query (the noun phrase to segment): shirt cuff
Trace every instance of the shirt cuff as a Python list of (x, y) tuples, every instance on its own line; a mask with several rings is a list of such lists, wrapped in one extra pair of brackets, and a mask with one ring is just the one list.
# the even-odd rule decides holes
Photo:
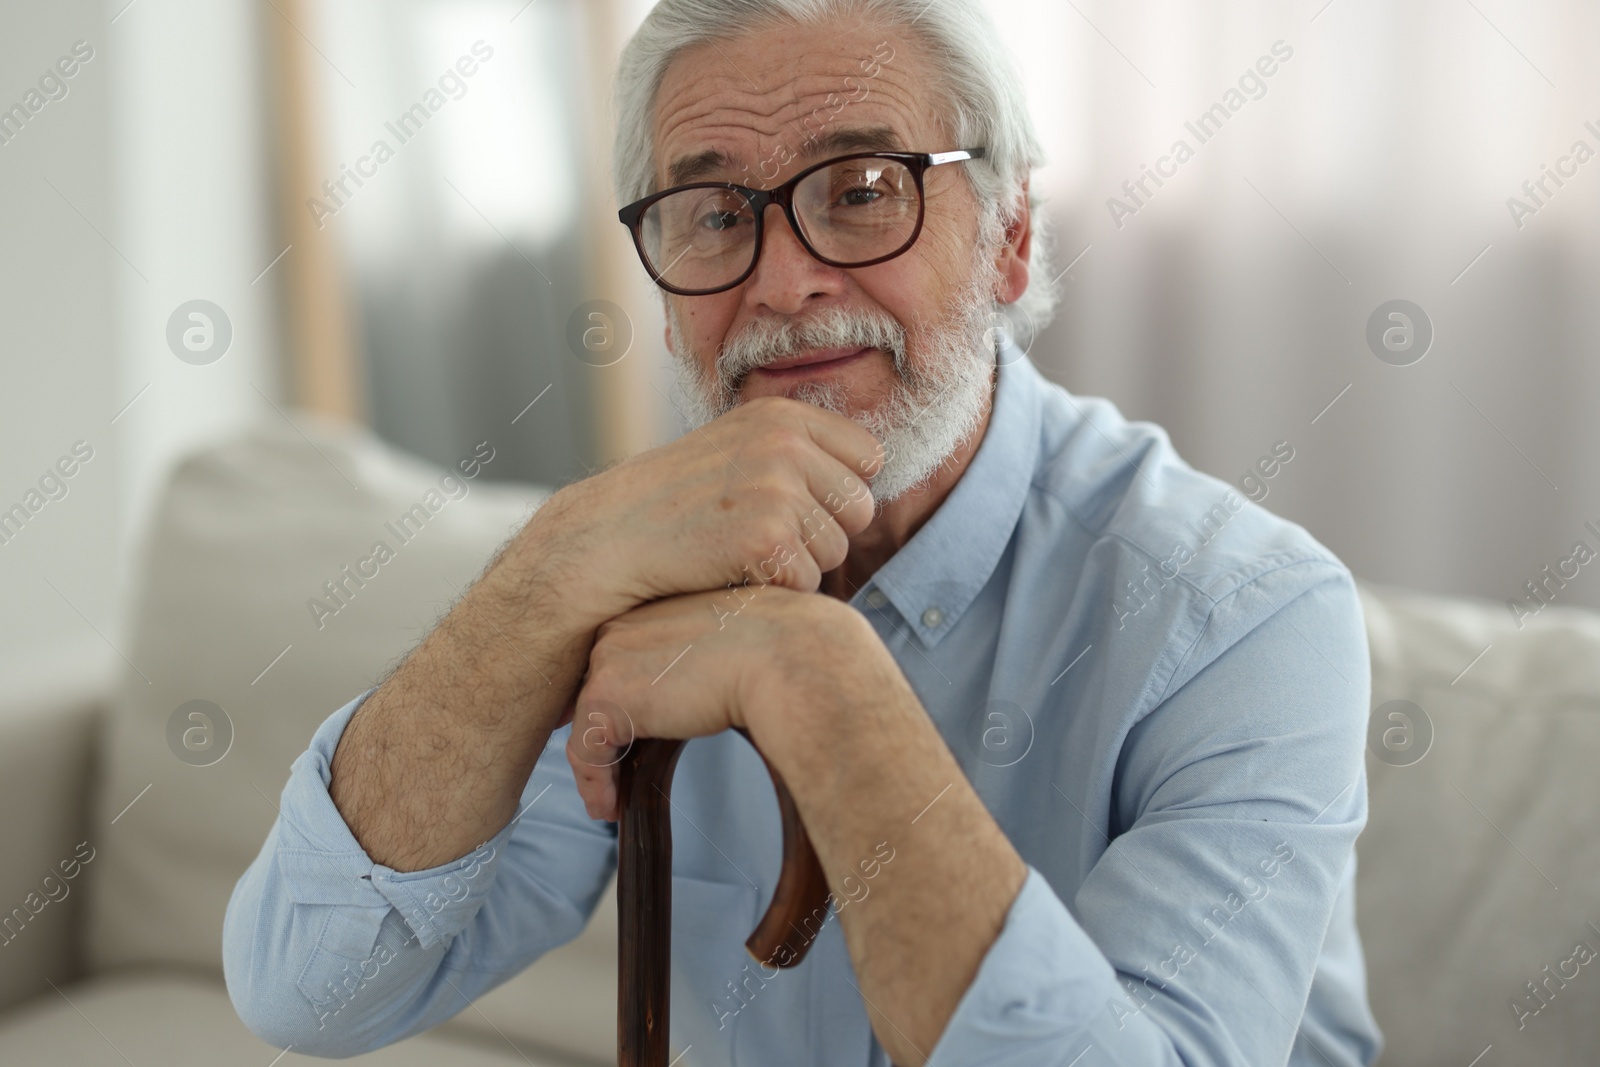
[(514, 820), (470, 854), (427, 870), (401, 872), (372, 861), (348, 827), (328, 793), (333, 753), (351, 717), (373, 690), (366, 691), (328, 718), (316, 732), (309, 748), (296, 759), (281, 797), (280, 820), (276, 858), (289, 896), (295, 903), (368, 908), (395, 908), (424, 949), (452, 938), (471, 922), (488, 893), (514, 827)]
[(1010, 907), (1002, 930), (989, 949), (928, 1060), (931, 1067), (1040, 1063), (1040, 1052), (1064, 1050), (1071, 1039), (1088, 1032), (1095, 1009), (1104, 1003), (1107, 988), (1115, 988), (1115, 971), (1093, 941), (1071, 915), (1042, 874), (1030, 865), (1025, 881)]

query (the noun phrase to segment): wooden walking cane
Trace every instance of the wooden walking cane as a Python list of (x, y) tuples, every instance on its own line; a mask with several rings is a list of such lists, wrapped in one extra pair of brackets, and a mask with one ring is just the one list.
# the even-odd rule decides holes
[[(621, 761), (619, 787), (621, 802), (618, 865), (619, 989), (618, 1006), (618, 1067), (668, 1067), (670, 978), (672, 845), (669, 796), (675, 767), (685, 741), (648, 739), (637, 741)], [(777, 795), (784, 837), (782, 870), (767, 912), (744, 944), (754, 960), (769, 965), (794, 966), (804, 958), (810, 944), (800, 920), (824, 910), (829, 889), (792, 797), (774, 768), (763, 756)]]

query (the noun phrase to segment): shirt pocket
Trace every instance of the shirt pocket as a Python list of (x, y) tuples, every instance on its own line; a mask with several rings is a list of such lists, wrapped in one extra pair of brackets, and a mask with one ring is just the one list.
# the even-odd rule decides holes
[(672, 875), (672, 910), (671, 1043), (676, 1051), (692, 1046), (683, 1064), (722, 1067), (733, 1064), (734, 1030), (743, 1007), (761, 993), (761, 971), (743, 945), (755, 925), (759, 891), (747, 882), (731, 883), (678, 874)]

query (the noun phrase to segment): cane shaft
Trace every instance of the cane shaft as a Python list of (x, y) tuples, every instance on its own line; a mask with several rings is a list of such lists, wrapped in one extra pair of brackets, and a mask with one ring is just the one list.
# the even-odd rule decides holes
[[(618, 1067), (669, 1067), (672, 843), (670, 794), (675, 767), (685, 741), (648, 739), (636, 741), (622, 760), (618, 782), (622, 808), (619, 825), (618, 886), (619, 975), (618, 1020)], [(827, 883), (793, 800), (775, 769), (763, 756), (777, 795), (783, 831), (783, 865), (770, 906), (746, 942), (747, 952), (766, 966), (791, 967), (800, 964), (827, 915)]]

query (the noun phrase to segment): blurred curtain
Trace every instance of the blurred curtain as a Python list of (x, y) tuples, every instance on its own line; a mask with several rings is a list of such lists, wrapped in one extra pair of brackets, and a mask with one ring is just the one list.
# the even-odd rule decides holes
[[(1368, 0), (1310, 0), (1294, 3), (993, 0), (992, 6), (1023, 66), (1051, 160), (1037, 177), (1059, 237), (1061, 312), (1031, 352), (1046, 373), (1075, 391), (1112, 397), (1127, 414), (1163, 424), (1192, 463), (1235, 483), (1280, 440), (1292, 444), (1295, 458), (1267, 483), (1265, 505), (1307, 526), (1365, 579), (1512, 600), (1583, 540), (1600, 552), (1600, 469), (1600, 358), (1600, 157), (1577, 160), (1600, 151), (1600, 10), (1591, 4), (1461, 0), (1397, 4)], [(1380, 362), (1365, 340), (1369, 315), (1396, 297), (1419, 304), (1436, 332), (1427, 356), (1407, 367)], [(1557, 601), (1600, 607), (1600, 575), (1584, 571), (1557, 592)], [(1160, 164), (1170, 178), (1138, 180), (1184, 140), (1193, 156)]]

